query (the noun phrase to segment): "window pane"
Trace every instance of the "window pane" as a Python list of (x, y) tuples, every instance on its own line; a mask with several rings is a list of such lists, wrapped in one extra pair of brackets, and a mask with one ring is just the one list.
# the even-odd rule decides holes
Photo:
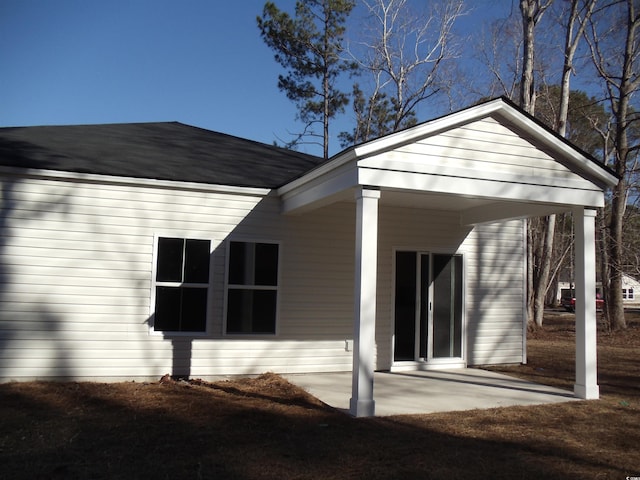
[(186, 242), (185, 256), (184, 277), (184, 282), (189, 283), (208, 283), (209, 279), (210, 249), (210, 241), (206, 240), (196, 240), (188, 239)]
[(277, 295), (276, 291), (268, 290), (260, 290), (258, 291), (254, 291), (253, 312), (253, 333), (275, 333), (276, 307)]
[(182, 282), (182, 264), (184, 240), (176, 238), (158, 238), (157, 274), (156, 280), (164, 282)]
[(259, 243), (255, 245), (255, 284), (260, 285), (277, 286), (278, 252), (278, 244), (269, 244)]
[(181, 303), (181, 299), (180, 288), (176, 287), (156, 287), (156, 300), (154, 322), (154, 330), (159, 331), (179, 331)]
[(207, 293), (207, 288), (182, 288), (181, 331), (194, 332), (206, 332)]
[(227, 333), (251, 333), (251, 321), (252, 303), (253, 299), (252, 295), (253, 291), (237, 289), (229, 289), (227, 303)]
[(253, 246), (253, 244), (249, 244), (242, 242), (230, 242), (229, 255), (229, 264), (228, 283), (234, 285), (242, 285), (251, 284), (253, 283), (248, 281), (249, 277), (247, 270), (247, 254), (248, 246)]
[(275, 333), (277, 291), (271, 291), (230, 289), (228, 292), (227, 315), (227, 333)]

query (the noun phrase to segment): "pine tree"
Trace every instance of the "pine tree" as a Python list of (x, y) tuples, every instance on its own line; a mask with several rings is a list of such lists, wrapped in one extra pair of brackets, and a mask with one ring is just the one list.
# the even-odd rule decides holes
[[(342, 59), (345, 23), (356, 3), (352, 0), (297, 0), (295, 8), (295, 17), (277, 8), (273, 2), (267, 2), (264, 6), (262, 16), (256, 19), (263, 41), (275, 52), (275, 59), (287, 72), (278, 76), (278, 86), (297, 107), (298, 117), (305, 125), (304, 131), (298, 135), (288, 146), (293, 146), (310, 137), (320, 139), (323, 147), (323, 154), (326, 159), (329, 153), (329, 121), (343, 111), (349, 100), (348, 94), (338, 90), (337, 79), (344, 73), (356, 68), (355, 64)], [(315, 129), (318, 123), (322, 125), (321, 135)]]

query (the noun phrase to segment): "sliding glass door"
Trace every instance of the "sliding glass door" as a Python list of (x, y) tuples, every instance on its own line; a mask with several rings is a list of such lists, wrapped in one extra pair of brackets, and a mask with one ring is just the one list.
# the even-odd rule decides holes
[(433, 359), (462, 357), (462, 310), (463, 272), (461, 255), (439, 254), (411, 251), (397, 251), (395, 261), (395, 302), (394, 361), (429, 361)]

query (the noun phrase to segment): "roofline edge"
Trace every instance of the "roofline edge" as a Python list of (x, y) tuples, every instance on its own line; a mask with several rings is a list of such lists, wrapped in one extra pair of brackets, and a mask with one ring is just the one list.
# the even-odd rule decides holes
[(47, 179), (61, 181), (85, 182), (89, 183), (133, 186), (150, 188), (173, 189), (219, 193), (230, 193), (254, 196), (265, 196), (275, 189), (268, 188), (202, 183), (173, 180), (167, 180), (120, 176), (115, 176), (100, 174), (72, 172), (56, 170), (37, 169), (5, 166), (0, 166), (0, 175), (6, 175)]

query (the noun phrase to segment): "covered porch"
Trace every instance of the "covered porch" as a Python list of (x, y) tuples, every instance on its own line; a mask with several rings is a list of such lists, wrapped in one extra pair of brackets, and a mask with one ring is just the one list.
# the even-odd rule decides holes
[[(355, 202), (355, 245), (353, 367), (351, 379), (349, 410), (354, 416), (369, 416), (381, 413), (375, 403), (386, 397), (384, 383), (391, 385), (389, 392), (401, 401), (406, 382), (437, 380), (449, 402), (456, 398), (455, 387), (482, 384), (498, 398), (506, 392), (520, 392), (530, 388), (491, 387), (492, 378), (482, 380), (480, 371), (458, 370), (458, 375), (417, 372), (440, 367), (440, 358), (416, 339), (414, 352), (417, 368), (400, 376), (376, 373), (376, 358), (381, 346), (376, 343), (376, 321), (381, 322), (376, 308), (381, 296), (391, 294), (379, 289), (378, 261), (387, 251), (408, 246), (389, 243), (389, 230), (385, 232), (385, 247), (381, 246), (380, 213), (384, 207), (429, 212), (447, 216), (454, 226), (447, 241), (436, 247), (449, 256), (457, 255), (462, 242), (480, 226), (563, 212), (573, 212), (576, 249), (576, 376), (574, 396), (586, 399), (598, 398), (596, 350), (595, 270), (595, 209), (604, 206), (604, 190), (617, 182), (614, 174), (507, 101), (498, 99), (347, 150), (315, 170), (279, 189), (284, 214), (299, 214), (336, 202)], [(461, 301), (459, 308), (462, 319), (456, 326), (460, 340), (451, 355), (459, 362), (449, 362), (448, 368), (467, 366), (469, 347), (466, 343), (467, 319), (475, 315), (473, 303)], [(526, 321), (525, 294), (521, 291), (522, 304), (513, 311), (513, 317), (524, 330)], [(464, 298), (474, 293), (465, 278), (457, 287)], [(522, 248), (515, 253), (503, 252), (502, 256), (516, 255), (523, 266), (527, 259)], [(432, 396), (435, 390), (421, 383), (422, 396)], [(433, 293), (429, 293), (425, 308), (431, 317)], [(500, 289), (484, 278), (481, 289)], [(490, 266), (476, 272), (479, 279), (490, 273)], [(549, 398), (566, 398), (563, 392), (551, 392)], [(410, 248), (419, 260), (425, 250)], [(526, 361), (526, 343), (523, 338), (522, 357)], [(523, 228), (519, 241), (522, 246), (526, 240)], [(397, 319), (391, 311), (390, 325), (394, 325)], [(397, 357), (392, 359), (391, 370), (395, 371)], [(433, 267), (434, 256), (424, 258)], [(416, 312), (416, 330), (421, 327)], [(524, 285), (524, 268), (520, 281)]]

